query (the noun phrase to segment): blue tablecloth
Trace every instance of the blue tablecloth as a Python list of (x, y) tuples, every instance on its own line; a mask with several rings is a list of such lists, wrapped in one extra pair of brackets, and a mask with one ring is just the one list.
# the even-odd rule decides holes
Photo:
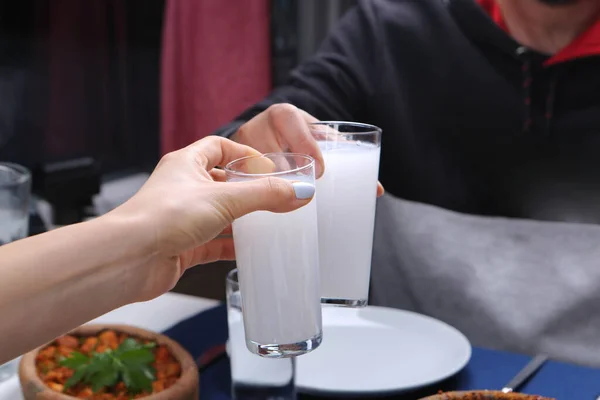
[[(474, 347), (471, 360), (465, 369), (456, 376), (446, 381), (425, 389), (393, 398), (415, 399), (443, 390), (500, 389), (530, 360), (529, 356)], [(563, 400), (594, 400), (600, 393), (600, 370), (560, 362), (550, 361), (521, 389), (522, 392), (541, 395)], [(167, 330), (165, 334), (177, 341), (197, 358), (215, 346), (224, 344), (227, 339), (227, 319), (225, 306), (221, 305), (201, 313), (182, 322)], [(230, 387), (231, 381), (228, 358), (223, 358), (201, 371), (200, 386), (200, 400), (230, 400)], [(315, 399), (316, 397), (303, 395), (302, 398)]]

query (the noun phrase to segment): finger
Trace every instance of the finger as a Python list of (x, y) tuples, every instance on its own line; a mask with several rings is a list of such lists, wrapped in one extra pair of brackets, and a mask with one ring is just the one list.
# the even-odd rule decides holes
[(251, 147), (243, 145), (221, 137), (215, 136), (209, 136), (194, 143), (188, 146), (186, 150), (191, 152), (199, 162), (201, 166), (207, 170), (211, 170), (217, 166), (224, 166), (232, 161), (245, 157), (261, 155), (261, 153)]
[(254, 211), (263, 210), (277, 212), (288, 212), (294, 210), (307, 204), (312, 200), (315, 192), (315, 188), (313, 184), (302, 182), (293, 182), (278, 178), (269, 177), (245, 182), (230, 182), (223, 186), (225, 191), (224, 195), (221, 199), (220, 207), (224, 207), (230, 212), (230, 216), (235, 219)]
[(289, 166), (286, 166), (285, 159), (281, 160), (281, 156), (276, 158), (280, 163), (279, 167), (270, 157), (264, 156), (266, 157), (255, 157), (249, 158), (243, 162), (236, 165), (235, 171), (240, 173), (256, 175), (263, 174), (270, 174), (277, 172), (278, 166), (280, 171), (289, 169)]
[(379, 181), (377, 184), (377, 197), (381, 197), (385, 192), (385, 190), (383, 186)]
[(299, 111), (302, 115), (306, 122), (310, 124), (311, 123), (318, 122), (319, 120), (310, 114), (305, 111), (301, 109), (298, 109)]
[(269, 129), (268, 115), (266, 111), (265, 111), (244, 124), (239, 129), (231, 138), (234, 141), (250, 146), (263, 153), (280, 152), (284, 152), (288, 150), (277, 136), (275, 132), (271, 134), (266, 134)]
[(333, 123), (315, 123), (310, 125), (311, 134), (317, 141), (336, 142), (349, 142), (348, 135), (343, 134), (337, 129), (330, 125)]
[[(267, 156), (256, 156), (254, 157), (247, 157), (243, 160), (236, 163), (231, 169), (234, 173), (255, 175), (264, 174), (271, 174), (275, 172), (279, 169), (281, 171), (289, 170), (290, 166), (286, 162), (285, 158), (276, 158), (278, 165), (272, 159)], [(227, 174), (224, 170), (213, 168), (209, 173), (214, 181), (223, 182), (227, 181)]]
[(235, 253), (233, 241), (232, 237), (226, 238), (222, 238), (218, 237), (194, 249), (192, 256), (186, 269), (196, 265), (209, 263), (224, 260), (235, 260)]
[(306, 154), (314, 158), (316, 162), (316, 172), (317, 178), (321, 177), (324, 171), (324, 160), (322, 154), (318, 145), (310, 130), (310, 123), (316, 122), (316, 119), (309, 114), (300, 110), (294, 106), (289, 104), (277, 104), (269, 107), (269, 124), (272, 128), (289, 146), (290, 151), (296, 153)]
[(209, 173), (214, 181), (219, 182), (225, 182), (226, 180), (226, 174), (224, 170), (213, 168), (213, 169), (209, 171)]

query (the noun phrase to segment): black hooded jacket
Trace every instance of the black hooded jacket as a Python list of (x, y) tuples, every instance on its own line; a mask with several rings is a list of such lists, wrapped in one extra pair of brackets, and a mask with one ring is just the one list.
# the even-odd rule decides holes
[(272, 94), (216, 133), (229, 136), (244, 122), (274, 103), (289, 102), (323, 120), (348, 120), (375, 124), (383, 129), (380, 179), (388, 192), (398, 197), (468, 213), (559, 221), (600, 222), (600, 20), (565, 50), (551, 57), (531, 51), (514, 41), (484, 5), (492, 1), (455, 0), (364, 0), (347, 14), (313, 58), (296, 69), (287, 84), (274, 90)]

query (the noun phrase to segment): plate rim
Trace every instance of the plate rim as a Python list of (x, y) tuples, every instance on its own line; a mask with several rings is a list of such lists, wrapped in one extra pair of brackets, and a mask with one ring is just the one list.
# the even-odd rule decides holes
[[(384, 395), (391, 394), (397, 394), (415, 390), (441, 382), (456, 375), (467, 366), (472, 357), (473, 347), (466, 335), (456, 328), (448, 323), (428, 315), (413, 311), (395, 308), (371, 305), (363, 308), (356, 308), (357, 314), (369, 310), (382, 310), (386, 312), (402, 314), (427, 320), (434, 323), (444, 326), (454, 333), (457, 337), (461, 339), (466, 346), (466, 351), (464, 359), (448, 372), (432, 380), (425, 383), (419, 383), (412, 385), (395, 388), (369, 389), (360, 391), (354, 390), (316, 388), (312, 386), (302, 385), (298, 380), (296, 370), (295, 383), (296, 387), (299, 392), (307, 394), (315, 394), (328, 395), (334, 397), (344, 396), (347, 397), (359, 397), (368, 394)], [(330, 309), (346, 310), (349, 308), (331, 306)], [(299, 368), (300, 359), (296, 361), (296, 369)], [(326, 325), (325, 318), (322, 325)]]

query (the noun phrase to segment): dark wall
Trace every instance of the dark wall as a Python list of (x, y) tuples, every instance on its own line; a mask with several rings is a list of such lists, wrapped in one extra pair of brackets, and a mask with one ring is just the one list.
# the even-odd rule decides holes
[(32, 167), (41, 162), (67, 159), (80, 156), (92, 156), (101, 162), (103, 170), (107, 172), (129, 168), (149, 169), (158, 159), (159, 111), (159, 68), (164, 0), (26, 0), (14, 1), (2, 0), (0, 6), (0, 159), (18, 162)]
[(34, 155), (27, 151), (26, 146), (31, 123), (33, 116), (26, 106), (32, 84), (31, 57), (31, 46), (33, 31), (30, 17), (33, 0), (25, 0), (21, 1), (0, 1), (0, 159), (9, 159), (29, 164)]

